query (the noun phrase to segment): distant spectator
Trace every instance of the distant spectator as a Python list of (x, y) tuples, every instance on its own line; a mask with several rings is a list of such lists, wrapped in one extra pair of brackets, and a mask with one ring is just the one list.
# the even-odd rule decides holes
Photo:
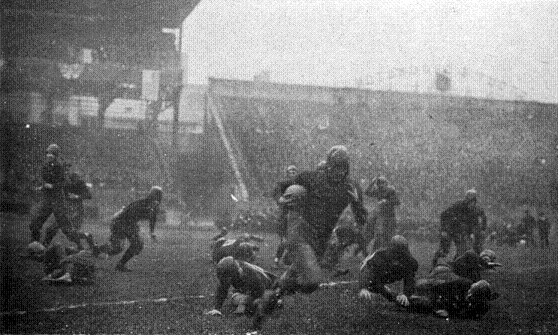
[(548, 219), (543, 212), (541, 212), (537, 221), (538, 230), (539, 232), (540, 244), (541, 248), (547, 248), (549, 245), (549, 238), (551, 225)]
[(535, 219), (528, 209), (524, 211), (524, 216), (522, 219), (521, 223), (518, 228), (518, 234), (520, 237), (525, 239), (527, 245), (531, 246), (535, 246), (534, 234), (534, 230), (537, 224)]

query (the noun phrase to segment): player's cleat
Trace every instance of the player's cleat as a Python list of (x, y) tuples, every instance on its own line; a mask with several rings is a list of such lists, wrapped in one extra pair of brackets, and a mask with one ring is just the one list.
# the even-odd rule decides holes
[(115, 268), (117, 271), (122, 272), (130, 272), (133, 270), (131, 270), (124, 265), (119, 263)]

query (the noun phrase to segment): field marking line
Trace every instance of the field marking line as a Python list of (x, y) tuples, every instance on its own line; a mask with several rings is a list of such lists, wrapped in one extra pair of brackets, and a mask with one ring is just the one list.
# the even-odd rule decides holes
[(213, 296), (213, 294), (208, 295), (190, 295), (178, 297), (171, 297), (169, 298), (165, 297), (150, 299), (127, 300), (119, 301), (98, 302), (69, 305), (53, 307), (46, 308), (28, 311), (24, 311), (18, 310), (1, 312), (0, 314), (1, 316), (8, 315), (24, 315), (30, 313), (47, 312), (45, 313), (53, 312), (57, 312), (63, 310), (69, 310), (81, 308), (92, 307), (112, 306), (137, 304), (144, 303), (164, 303), (174, 301), (186, 300), (191, 299), (204, 299)]
[[(33, 313), (50, 313), (65, 310), (69, 310), (81, 308), (111, 306), (128, 305), (146, 303), (165, 303), (175, 301), (194, 299), (203, 299), (213, 297), (215, 294), (210, 294), (206, 295), (190, 295), (171, 297), (169, 298), (165, 297), (148, 299), (128, 300), (116, 301), (98, 302), (67, 305), (38, 309), (37, 310), (25, 311), (20, 310), (0, 312), (0, 316), (11, 315), (23, 315)], [(347, 285), (356, 283), (359, 281), (340, 281), (338, 282), (329, 282), (320, 284), (320, 288), (325, 288), (343, 285)]]
[(356, 283), (358, 283), (359, 282), (355, 280), (353, 281), (346, 281), (332, 282), (322, 283), (318, 286), (321, 288), (325, 288), (337, 286), (344, 285), (348, 285)]

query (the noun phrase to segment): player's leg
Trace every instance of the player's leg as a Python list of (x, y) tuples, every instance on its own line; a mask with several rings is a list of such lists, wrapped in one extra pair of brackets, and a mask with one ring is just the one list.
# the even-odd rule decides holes
[(43, 241), (43, 245), (48, 246), (54, 238), (58, 232), (59, 227), (58, 226), (57, 222), (54, 222), (54, 223), (47, 227), (45, 232), (45, 236)]
[(126, 263), (132, 258), (137, 255), (142, 251), (143, 247), (143, 242), (139, 234), (139, 226), (137, 229), (128, 236), (128, 241), (129, 239), (130, 244), (122, 257), (119, 261), (116, 267), (116, 270), (124, 272), (129, 272), (130, 270), (126, 267)]
[(52, 213), (52, 208), (49, 201), (43, 199), (39, 204), (32, 218), (30, 223), (29, 228), (31, 232), (31, 240), (39, 242), (41, 235), (41, 230), (44, 223)]
[(288, 256), (292, 262), (292, 263), (285, 273), (278, 279), (278, 285), (280, 288), (281, 294), (288, 294), (296, 292), (309, 293), (315, 291), (324, 280), (324, 274), (318, 263), (318, 260), (313, 250), (308, 243), (296, 242), (288, 245), (287, 250)]

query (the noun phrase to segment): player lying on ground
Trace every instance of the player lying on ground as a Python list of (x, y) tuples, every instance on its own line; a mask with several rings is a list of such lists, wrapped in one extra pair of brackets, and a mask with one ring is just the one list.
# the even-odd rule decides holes
[(221, 308), (228, 295), (229, 290), (232, 286), (235, 292), (232, 297), (232, 302), (237, 306), (234, 314), (243, 314), (253, 317), (253, 328), (260, 329), (265, 315), (270, 314), (275, 308), (279, 306), (278, 295), (276, 291), (272, 289), (276, 276), (255, 265), (240, 260), (236, 260), (230, 256), (222, 259), (217, 265), (217, 276), (219, 283), (216, 291), (214, 308), (206, 313), (207, 315), (222, 316)]
[(43, 280), (54, 282), (89, 284), (94, 281), (95, 269), (94, 256), (90, 250), (79, 250), (75, 248), (66, 248), (56, 243), (52, 244), (47, 250), (42, 244), (33, 241), (28, 248), (32, 259), (43, 263), (44, 271), (46, 275)]
[(154, 232), (157, 214), (159, 210), (159, 206), (162, 200), (163, 192), (159, 186), (153, 186), (146, 198), (140, 199), (133, 202), (116, 213), (111, 220), (109, 243), (103, 245), (98, 248), (98, 252), (107, 254), (111, 256), (118, 254), (123, 250), (123, 244), (126, 239), (129, 241), (130, 245), (116, 266), (116, 270), (125, 272), (130, 271), (125, 265), (131, 258), (140, 253), (143, 248), (143, 242), (140, 236), (140, 229), (138, 222), (142, 220), (148, 220), (151, 239), (155, 241), (156, 239)]
[[(490, 302), (498, 298), (499, 294), (493, 291), (489, 283), (484, 280), (480, 280), (476, 281), (471, 279), (459, 276), (448, 267), (438, 266), (430, 273), (428, 277), (417, 281), (415, 293), (410, 299), (409, 311), (433, 314), (446, 318), (448, 317), (467, 318), (479, 318), (486, 314), (490, 308)], [(474, 266), (474, 263), (464, 266), (470, 268)], [(469, 257), (469, 261), (474, 260)]]
[[(397, 235), (391, 239), (388, 247), (378, 250), (364, 260), (360, 268), (360, 276), (359, 281), (360, 289), (359, 296), (369, 300), (372, 298), (372, 294), (380, 294), (389, 301), (396, 302), (402, 306), (409, 306), (409, 297), (414, 293), (415, 287), (415, 274), (418, 269), (418, 263), (410, 253), (407, 240), (403, 236)], [(397, 293), (392, 290), (386, 285), (396, 282), (402, 280), (404, 287), (402, 293)]]
[(222, 259), (228, 256), (232, 256), (236, 259), (251, 262), (255, 261), (255, 252), (259, 251), (259, 247), (250, 241), (263, 242), (263, 238), (259, 236), (250, 234), (244, 234), (239, 237), (234, 239), (227, 239), (223, 237), (218, 238), (212, 247), (212, 259), (214, 263), (218, 263)]
[(445, 266), (446, 271), (450, 271), (461, 277), (466, 278), (475, 282), (481, 279), (481, 272), (487, 270), (493, 269), (502, 265), (499, 263), (495, 263), (495, 254), (491, 249), (486, 249), (478, 256), (474, 250), (469, 250), (453, 261), (447, 262), (447, 264), (438, 264), (432, 271), (441, 271)]

